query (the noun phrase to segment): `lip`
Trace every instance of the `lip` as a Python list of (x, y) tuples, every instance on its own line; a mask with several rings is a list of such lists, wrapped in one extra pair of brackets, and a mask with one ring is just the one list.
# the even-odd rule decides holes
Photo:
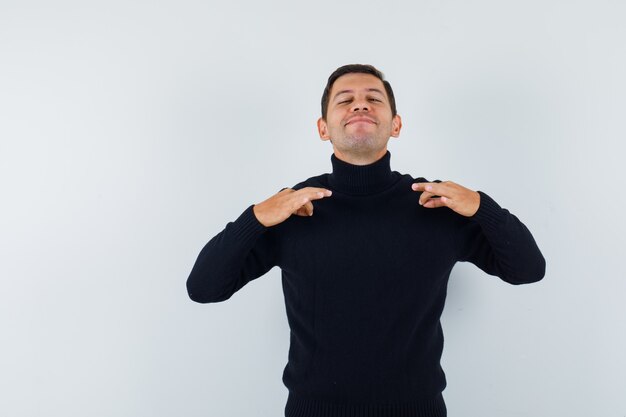
[(373, 124), (375, 124), (376, 123), (372, 120), (368, 118), (362, 117), (354, 117), (347, 122), (346, 125), (349, 124), (359, 122), (365, 122)]

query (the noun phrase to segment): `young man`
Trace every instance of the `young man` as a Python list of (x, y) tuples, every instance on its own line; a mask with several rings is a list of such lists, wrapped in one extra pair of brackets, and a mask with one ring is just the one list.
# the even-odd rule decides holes
[(391, 87), (378, 70), (370, 65), (353, 64), (340, 67), (330, 76), (322, 98), (322, 117), (317, 121), (320, 138), (332, 142), (331, 173), (314, 176), (249, 207), (208, 242), (201, 251), (186, 283), (190, 299), (202, 303), (227, 301), (237, 291), (275, 266), (280, 266), (291, 339), (288, 361), (282, 379), (290, 394), (285, 409), (285, 417), (384, 416), (446, 417), (446, 408), (442, 393), (447, 383), (440, 362), (444, 342), (440, 320), (444, 306), (449, 275), (456, 261), (469, 261), (487, 273), (515, 285), (540, 281), (545, 273), (545, 260), (529, 230), (518, 218), (482, 191), (474, 191), (451, 181), (432, 181), (390, 170), (389, 137), (398, 137), (402, 126)]

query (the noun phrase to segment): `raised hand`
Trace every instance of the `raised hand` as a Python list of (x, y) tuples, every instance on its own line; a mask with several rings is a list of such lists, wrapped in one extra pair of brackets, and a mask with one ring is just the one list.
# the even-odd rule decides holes
[(268, 227), (281, 223), (294, 214), (301, 216), (309, 216), (313, 215), (313, 205), (311, 201), (331, 196), (332, 191), (324, 188), (314, 187), (305, 187), (298, 190), (286, 188), (269, 198), (260, 203), (254, 205), (253, 211), (259, 222), (265, 226)]
[[(435, 208), (444, 206), (448, 207), (457, 213), (467, 217), (473, 216), (477, 211), (480, 204), (480, 194), (477, 192), (450, 181), (442, 182), (429, 182), (413, 183), (411, 188), (415, 191), (424, 191), (419, 199), (419, 204), (428, 208)], [(433, 196), (441, 196), (438, 198), (430, 198)]]

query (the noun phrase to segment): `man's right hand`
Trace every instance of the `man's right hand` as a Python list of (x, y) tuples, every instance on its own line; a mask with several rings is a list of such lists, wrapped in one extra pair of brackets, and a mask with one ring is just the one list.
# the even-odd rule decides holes
[(332, 191), (324, 188), (312, 187), (305, 187), (298, 190), (286, 188), (264, 201), (254, 205), (253, 212), (260, 223), (267, 227), (281, 223), (294, 214), (301, 216), (311, 216), (313, 213), (313, 207), (312, 200), (315, 200), (330, 196)]

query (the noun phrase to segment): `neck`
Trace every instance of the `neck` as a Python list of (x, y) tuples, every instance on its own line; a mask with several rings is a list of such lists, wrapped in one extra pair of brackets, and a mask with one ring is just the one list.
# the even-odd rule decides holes
[(364, 165), (356, 165), (338, 158), (334, 152), (331, 156), (332, 172), (328, 177), (328, 181), (330, 188), (346, 194), (361, 195), (372, 194), (383, 190), (389, 187), (395, 178), (390, 167), (390, 161), (391, 153), (387, 150), (382, 157), (371, 163)]

